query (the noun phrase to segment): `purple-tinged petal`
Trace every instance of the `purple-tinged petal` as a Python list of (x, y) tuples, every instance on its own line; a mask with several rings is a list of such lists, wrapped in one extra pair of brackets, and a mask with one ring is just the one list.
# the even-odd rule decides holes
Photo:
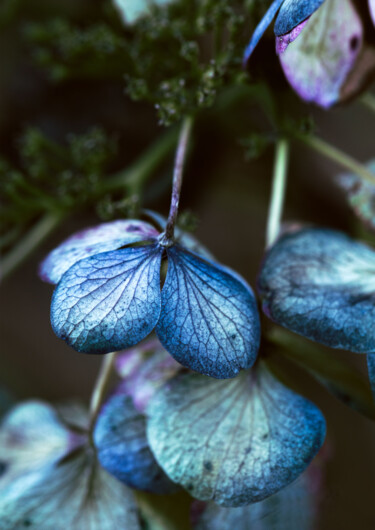
[(180, 364), (200, 373), (221, 379), (235, 377), (241, 369), (250, 368), (256, 360), (260, 339), (260, 322), (255, 297), (250, 287), (238, 275), (219, 265), (203, 259), (176, 245), (167, 249), (168, 261), (168, 271), (161, 295), (162, 301), (162, 309), (156, 329), (157, 335), (164, 347)]
[(249, 60), (255, 48), (265, 32), (271, 23), (280, 7), (285, 0), (274, 0), (266, 13), (256, 28), (246, 49), (244, 54), (243, 63), (246, 64)]
[(274, 30), (276, 36), (286, 35), (308, 18), (323, 4), (325, 0), (285, 0), (281, 7), (276, 20)]
[(289, 45), (285, 52), (280, 55), (280, 61), (287, 79), (291, 85), (301, 98), (308, 102), (313, 102), (324, 108), (328, 108), (341, 101), (341, 92), (350, 73), (356, 62), (363, 45), (363, 28), (361, 20), (350, 0), (330, 0), (309, 18), (301, 35)]
[(99, 466), (93, 449), (75, 451), (57, 464), (43, 467), (19, 477), (0, 493), (1, 530), (18, 530), (28, 527), (40, 530), (116, 530), (123, 529), (140, 530), (136, 504), (131, 490)]
[(135, 345), (147, 336), (154, 328), (158, 320), (161, 307), (160, 284), (160, 265), (163, 250), (156, 244), (133, 247), (102, 253), (80, 261), (73, 266), (64, 275), (54, 292), (51, 308), (51, 322), (56, 335), (64, 340), (77, 351), (89, 353), (107, 353), (120, 350)]
[(122, 482), (133, 488), (161, 494), (173, 491), (177, 488), (168, 478), (159, 466), (149, 448), (146, 435), (145, 417), (136, 410), (130, 397), (126, 395), (120, 385), (114, 395), (109, 398), (100, 411), (93, 435), (99, 461), (102, 467)]
[(40, 265), (39, 274), (42, 280), (55, 284), (59, 282), (63, 274), (71, 267), (80, 260), (94, 255), (99, 253), (118, 249), (127, 245), (156, 238), (159, 233), (154, 227), (145, 222), (137, 220), (118, 220), (86, 229), (71, 236), (50, 253)]
[(234, 379), (219, 381), (196, 374), (175, 377), (160, 389), (150, 402), (147, 412), (147, 434), (150, 446), (158, 462), (172, 480), (186, 489), (197, 499), (206, 501), (211, 500), (223, 506), (234, 507), (260, 501), (277, 492), (295, 480), (307, 467), (319, 450), (325, 438), (325, 421), (317, 407), (280, 383), (263, 365), (259, 364), (255, 369)]
[(279, 324), (310, 339), (330, 347), (344, 349), (360, 353), (375, 353), (375, 251), (366, 245), (355, 241), (344, 234), (336, 231), (324, 229), (306, 229), (279, 239), (266, 255), (258, 281), (258, 289), (262, 299), (263, 310), (267, 316)]
[(184, 369), (161, 345), (159, 341), (154, 340), (119, 355), (116, 360), (118, 373), (124, 379), (121, 387), (123, 392), (130, 396), (136, 409), (140, 412), (144, 413), (149, 401), (157, 390), (169, 379)]
[[(365, 224), (370, 230), (375, 231), (375, 185), (363, 180), (355, 174), (344, 174), (338, 176), (336, 180), (341, 189), (345, 191), (347, 198), (349, 204), (355, 213)], [(375, 180), (375, 160), (371, 160), (366, 166), (373, 174)]]
[(297, 26), (289, 33), (282, 35), (276, 37), (276, 53), (279, 55), (285, 52), (290, 43), (291, 43), (299, 36), (306, 25), (308, 21), (308, 19), (303, 22)]

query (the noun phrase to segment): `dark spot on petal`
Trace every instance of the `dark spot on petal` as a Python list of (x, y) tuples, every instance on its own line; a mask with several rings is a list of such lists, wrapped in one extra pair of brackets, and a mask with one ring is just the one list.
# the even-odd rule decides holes
[(186, 487), (186, 488), (188, 491), (192, 491), (194, 487), (193, 488), (193, 484), (189, 483)]
[(130, 225), (127, 227), (127, 231), (130, 232), (136, 232), (141, 230), (141, 228), (139, 226), (135, 225)]
[(266, 433), (262, 435), (262, 440), (266, 440), (268, 438), (269, 434), (267, 433)]
[(253, 447), (249, 446), (245, 449), (245, 454), (247, 455), (251, 452), (252, 448)]
[(32, 521), (29, 519), (25, 519), (23, 522), (23, 526), (25, 527), (29, 527), (32, 526)]
[(209, 470), (209, 472), (213, 470), (213, 466), (211, 461), (207, 461), (205, 462), (204, 463), (204, 467), (208, 472)]
[(350, 49), (352, 52), (356, 51), (359, 45), (360, 41), (359, 37), (357, 35), (353, 35), (355, 36), (352, 36), (349, 43)]
[(232, 335), (231, 336), (232, 341), (233, 340), (237, 338), (235, 337), (238, 335), (234, 334)]
[(6, 462), (2, 461), (0, 461), (0, 477), (5, 473), (8, 467), (8, 464)]

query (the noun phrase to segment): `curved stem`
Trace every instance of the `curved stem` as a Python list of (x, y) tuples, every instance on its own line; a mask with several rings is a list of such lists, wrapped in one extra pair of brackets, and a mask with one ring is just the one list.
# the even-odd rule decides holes
[(271, 246), (276, 240), (279, 234), (282, 214), (285, 196), (289, 155), (289, 145), (288, 141), (284, 139), (280, 139), (277, 143), (276, 148), (274, 165), (271, 198), (269, 208), (266, 237), (266, 247)]
[(179, 202), (183, 178), (183, 172), (185, 160), (193, 123), (193, 119), (191, 117), (187, 117), (184, 121), (181, 129), (176, 155), (174, 168), (171, 203), (169, 214), (165, 232), (165, 237), (167, 241), (172, 240), (174, 235), (174, 229), (176, 222), (178, 212)]
[(1, 266), (0, 273), (3, 280), (16, 270), (23, 262), (58, 226), (64, 217), (64, 213), (59, 212), (46, 213), (16, 246), (1, 260)]
[(332, 160), (341, 166), (360, 177), (362, 179), (375, 187), (375, 175), (365, 167), (365, 166), (349, 155), (319, 138), (312, 136), (304, 136), (300, 135), (296, 137), (308, 146)]
[(113, 352), (106, 355), (105, 356), (101, 365), (99, 372), (92, 394), (90, 404), (90, 431), (91, 433), (94, 427), (104, 398), (106, 393), (107, 388), (111, 375), (117, 352)]

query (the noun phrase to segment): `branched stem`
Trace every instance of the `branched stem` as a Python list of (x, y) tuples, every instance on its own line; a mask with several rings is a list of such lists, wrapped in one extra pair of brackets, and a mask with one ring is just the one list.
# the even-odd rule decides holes
[(191, 117), (187, 117), (183, 122), (179, 138), (175, 161), (173, 177), (172, 193), (170, 209), (165, 234), (165, 238), (168, 242), (173, 239), (179, 204), (181, 190), (183, 178), (183, 172), (186, 156), (188, 146), (193, 124), (193, 120)]
[(299, 135), (297, 138), (311, 148), (325, 156), (349, 171), (355, 174), (368, 183), (375, 186), (375, 175), (365, 167), (365, 166), (349, 155), (319, 138), (312, 136)]
[(111, 375), (117, 352), (113, 352), (106, 355), (105, 356), (101, 365), (97, 379), (92, 393), (90, 405), (90, 431), (91, 433), (94, 427), (104, 398), (106, 393), (107, 388)]
[(3, 280), (16, 270), (23, 262), (57, 227), (61, 222), (65, 215), (60, 212), (52, 212), (44, 215), (16, 246), (1, 260), (1, 279)]
[(276, 240), (279, 234), (286, 189), (288, 164), (289, 158), (289, 145), (288, 141), (284, 139), (280, 139), (276, 146), (271, 197), (269, 208), (266, 238), (266, 247), (271, 246)]

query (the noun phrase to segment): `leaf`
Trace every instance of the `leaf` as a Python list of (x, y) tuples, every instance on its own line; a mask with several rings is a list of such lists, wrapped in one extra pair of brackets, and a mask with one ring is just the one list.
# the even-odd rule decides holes
[(121, 528), (140, 530), (135, 504), (131, 491), (99, 466), (96, 461), (93, 452), (79, 451), (56, 465), (48, 466), (18, 478), (2, 493), (0, 500), (1, 526), (2, 530), (20, 530), (26, 527), (47, 530), (117, 530)]
[[(322, 346), (311, 342), (304, 338), (293, 334), (281, 328), (274, 327), (267, 336), (270, 341), (278, 346), (275, 352), (268, 352), (275, 358), (281, 355), (294, 362), (307, 371), (325, 387), (328, 391), (345, 404), (370, 419), (375, 421), (375, 407), (368, 380), (356, 367), (334, 356), (332, 350), (325, 351)], [(272, 357), (267, 357), (267, 366), (272, 361)]]
[(230, 529), (241, 530), (314, 530), (316, 522), (317, 500), (317, 492), (314, 488), (311, 475), (308, 470), (292, 484), (261, 502), (238, 508), (224, 508), (210, 502), (194, 530), (226, 530)]
[(0, 470), (0, 492), (7, 485), (26, 472), (38, 469), (43, 466), (57, 461), (75, 446), (83, 442), (79, 435), (69, 432), (52, 407), (45, 403), (38, 401), (29, 401), (18, 405), (11, 409), (3, 420), (0, 429)]
[(276, 36), (284, 35), (290, 32), (309, 17), (323, 4), (325, 0), (285, 0), (282, 4), (275, 23), (274, 31)]
[(171, 2), (171, 0), (114, 0), (115, 4), (119, 10), (125, 23), (133, 24), (141, 17), (150, 13), (150, 6), (153, 4), (159, 5), (163, 5), (167, 4)]
[(158, 340), (151, 340), (139, 346), (118, 355), (116, 359), (116, 367), (119, 374), (123, 379), (121, 390), (131, 397), (136, 410), (143, 413), (146, 409), (148, 403), (158, 388), (179, 371), (183, 369), (163, 347)]
[(266, 13), (256, 28), (247, 47), (245, 51), (243, 61), (245, 65), (248, 62), (255, 48), (270, 24), (274, 18), (278, 10), (285, 0), (274, 0)]
[(272, 247), (265, 257), (257, 286), (262, 299), (263, 310), (268, 317), (279, 324), (310, 339), (333, 348), (339, 348), (361, 353), (369, 353), (375, 350), (375, 252), (367, 246), (350, 238), (344, 234), (333, 230), (317, 229), (305, 229), (283, 237)]
[(158, 236), (158, 231), (149, 224), (138, 220), (120, 220), (103, 224), (83, 230), (71, 236), (50, 253), (41, 264), (39, 270), (39, 275), (44, 281), (56, 284), (60, 281), (62, 275), (80, 260), (94, 255), (103, 252), (111, 251), (130, 244), (151, 239)]
[(287, 79), (291, 85), (301, 98), (308, 102), (313, 102), (323, 107), (328, 108), (341, 101), (341, 92), (350, 73), (355, 64), (363, 45), (363, 24), (350, 0), (331, 0), (323, 5), (308, 20), (300, 36), (290, 44), (286, 50), (280, 56), (280, 61)]
[(168, 261), (168, 270), (161, 296), (162, 309), (156, 332), (162, 344), (167, 350), (180, 364), (203, 374), (222, 379), (236, 376), (240, 370), (251, 367), (256, 360), (260, 339), (260, 324), (255, 298), (249, 286), (238, 276), (223, 267), (203, 259), (176, 245), (167, 249)]
[[(346, 193), (349, 204), (356, 214), (371, 230), (375, 231), (375, 186), (365, 181), (356, 175), (354, 174), (345, 174), (343, 175), (339, 175), (336, 181), (340, 187)], [(366, 166), (375, 176), (375, 159), (369, 162)]]
[(78, 262), (65, 274), (54, 292), (51, 308), (51, 322), (56, 335), (64, 340), (77, 351), (89, 353), (106, 353), (132, 346), (148, 335), (154, 327), (160, 315), (160, 268), (162, 249), (155, 244), (134, 248), (130, 247), (111, 252), (104, 252)]
[(122, 482), (133, 488), (161, 494), (173, 491), (176, 487), (166, 476), (157, 463), (149, 448), (146, 436), (145, 418), (135, 408), (130, 397), (124, 394), (120, 386), (114, 395), (110, 397), (101, 410), (96, 423), (93, 435), (99, 461), (102, 467)]
[(296, 479), (305, 469), (321, 447), (325, 434), (325, 421), (319, 410), (310, 402), (288, 389), (274, 378), (262, 364), (255, 369), (232, 380), (218, 381), (196, 374), (176, 377), (159, 390), (149, 405), (147, 431), (150, 447), (159, 463), (171, 479), (185, 488), (196, 498), (206, 501), (211, 500), (223, 506), (241, 506), (262, 500), (275, 493)]

